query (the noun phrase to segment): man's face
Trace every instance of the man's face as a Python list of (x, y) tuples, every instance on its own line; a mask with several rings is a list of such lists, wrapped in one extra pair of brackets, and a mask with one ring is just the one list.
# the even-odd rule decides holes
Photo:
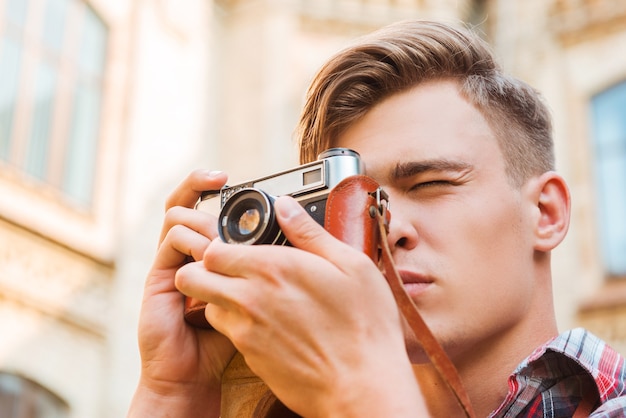
[[(500, 336), (528, 324), (534, 293), (532, 203), (525, 195), (525, 186), (514, 188), (506, 178), (504, 159), (493, 132), (481, 114), (461, 96), (454, 82), (438, 81), (421, 85), (389, 98), (375, 107), (340, 136), (334, 146), (351, 148), (359, 152), (365, 164), (367, 174), (376, 179), (390, 195), (391, 217), (389, 240), (396, 264), (408, 291), (431, 330), (453, 357), (463, 356), (485, 344), (494, 344)], [(410, 335), (406, 342), (414, 359), (420, 353)]]

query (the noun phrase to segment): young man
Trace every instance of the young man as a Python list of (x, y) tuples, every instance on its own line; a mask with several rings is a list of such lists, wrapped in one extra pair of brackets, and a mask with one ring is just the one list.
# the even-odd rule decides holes
[[(392, 207), (388, 241), (407, 292), (459, 372), (477, 416), (528, 416), (563, 417), (592, 412), (596, 417), (625, 416), (625, 360), (584, 329), (558, 334), (553, 310), (550, 253), (567, 234), (570, 208), (568, 187), (554, 169), (550, 116), (538, 93), (522, 82), (502, 73), (484, 43), (472, 33), (431, 22), (404, 22), (382, 29), (335, 56), (320, 70), (310, 89), (299, 127), (302, 162), (314, 160), (319, 152), (331, 147), (348, 147), (360, 153), (368, 175), (377, 180), (389, 195)], [(202, 190), (219, 189), (226, 181), (225, 173), (197, 171), (184, 180), (169, 198), (160, 247), (146, 283), (139, 333), (143, 372), (128, 416), (219, 416), (220, 376), (235, 350), (241, 351), (250, 367), (289, 408), (305, 417), (459, 416), (459, 407), (405, 326), (383, 275), (367, 256), (330, 236), (291, 198), (281, 197), (274, 203), (280, 225), (293, 247), (227, 245), (217, 239), (215, 219), (192, 208)], [(209, 302), (205, 315), (219, 332), (192, 329), (182, 320), (183, 300), (179, 292)]]

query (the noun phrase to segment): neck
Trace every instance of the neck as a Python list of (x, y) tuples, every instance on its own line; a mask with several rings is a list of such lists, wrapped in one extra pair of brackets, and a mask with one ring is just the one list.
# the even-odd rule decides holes
[[(553, 332), (541, 333), (531, 345), (526, 342), (508, 343), (501, 342), (502, 346), (520, 348), (506, 351), (499, 347), (473, 347), (472, 354), (461, 360), (453, 360), (472, 404), (474, 411), (478, 417), (485, 417), (498, 408), (507, 395), (508, 387), (508, 379), (520, 362), (529, 355), (537, 347), (556, 335), (556, 328)], [(463, 416), (463, 411), (452, 392), (431, 363), (413, 364), (413, 369), (428, 408), (431, 417), (436, 418), (440, 417)]]
[[(498, 408), (506, 397), (508, 389), (508, 378), (523, 359), (530, 355), (536, 348), (558, 334), (554, 320), (546, 319), (542, 325), (532, 324), (519, 324), (515, 327), (477, 344), (473, 344), (470, 349), (453, 356), (453, 361), (469, 397), (476, 415), (485, 417)], [(431, 417), (463, 416), (462, 409), (451, 391), (430, 362), (413, 365), (414, 372), (426, 401)], [(449, 401), (443, 403), (444, 398)]]

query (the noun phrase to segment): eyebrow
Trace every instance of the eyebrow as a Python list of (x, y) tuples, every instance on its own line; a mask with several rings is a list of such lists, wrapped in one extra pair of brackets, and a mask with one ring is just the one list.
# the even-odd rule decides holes
[(391, 178), (397, 180), (407, 178), (426, 172), (455, 172), (462, 173), (470, 170), (474, 167), (469, 163), (444, 159), (431, 159), (433, 160), (416, 161), (412, 162), (398, 163), (391, 173)]

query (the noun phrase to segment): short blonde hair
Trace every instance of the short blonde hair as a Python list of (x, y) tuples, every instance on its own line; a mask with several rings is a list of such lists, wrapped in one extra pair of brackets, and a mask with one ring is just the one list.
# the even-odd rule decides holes
[(521, 185), (531, 176), (554, 169), (554, 158), (551, 117), (540, 94), (524, 82), (504, 73), (496, 62), (487, 43), (471, 30), (457, 28), (441, 23), (429, 21), (406, 21), (393, 24), (362, 38), (330, 59), (319, 71), (309, 87), (297, 131), (301, 163), (315, 160), (320, 152), (330, 147), (342, 132), (383, 99), (427, 81), (450, 79), (457, 81), (461, 92), (484, 116), (496, 135), (505, 159), (509, 179), (516, 185)]

